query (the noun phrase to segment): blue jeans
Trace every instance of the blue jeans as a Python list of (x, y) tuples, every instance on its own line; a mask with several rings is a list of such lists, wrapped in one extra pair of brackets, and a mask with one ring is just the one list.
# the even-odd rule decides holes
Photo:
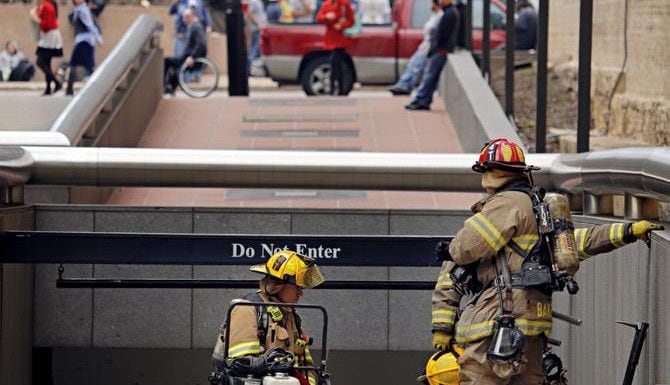
[(248, 68), (250, 68), (253, 61), (261, 57), (260, 44), (260, 36), (261, 38), (260, 30), (255, 30), (251, 32), (248, 57), (249, 64)]
[(412, 102), (424, 106), (430, 106), (433, 99), (433, 94), (437, 88), (440, 75), (447, 59), (446, 56), (439, 54), (434, 54), (428, 58), (424, 71), (422, 80)]
[(426, 53), (418, 49), (411, 57), (405, 70), (396, 83), (391, 87), (400, 87), (406, 90), (410, 91), (419, 84), (426, 62)]

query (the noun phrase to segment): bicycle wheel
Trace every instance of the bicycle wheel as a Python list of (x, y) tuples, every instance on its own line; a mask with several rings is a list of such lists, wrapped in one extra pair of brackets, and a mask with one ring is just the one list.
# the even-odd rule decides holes
[(203, 98), (208, 96), (217, 89), (220, 75), (217, 67), (212, 61), (206, 58), (196, 58), (194, 66), (188, 67), (184, 62), (179, 71), (178, 78), (180, 88), (188, 95), (195, 98)]

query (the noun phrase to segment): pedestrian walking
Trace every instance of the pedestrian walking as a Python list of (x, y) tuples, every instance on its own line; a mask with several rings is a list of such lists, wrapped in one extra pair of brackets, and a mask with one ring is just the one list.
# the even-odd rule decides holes
[[(324, 44), (324, 48), (330, 51), (330, 95), (346, 95), (349, 90), (346, 90), (344, 81), (345, 77), (344, 71), (348, 71), (349, 67), (346, 63), (348, 56), (346, 49), (351, 45), (351, 39), (343, 33), (344, 29), (351, 27), (355, 22), (353, 10), (348, 0), (325, 0), (322, 5), (317, 16), (317, 23), (325, 24), (326, 30)], [(351, 73), (346, 75), (351, 78)]]
[(261, 41), (261, 30), (267, 25), (268, 21), (262, 0), (248, 0), (248, 9), (245, 13), (247, 22), (248, 22), (249, 34), (248, 65), (249, 71), (252, 76), (263, 74), (263, 65), (259, 62), (261, 55), (260, 45)]
[[(30, 14), (32, 20), (39, 24), (39, 36), (36, 53), (37, 57), (36, 63), (45, 76), (46, 87), (43, 95), (49, 95), (57, 92), (61, 89), (62, 85), (56, 78), (51, 65), (51, 62), (54, 57), (63, 57), (63, 41), (58, 24), (58, 6), (56, 2), (51, 0), (37, 0), (36, 7), (31, 9)], [(51, 87), (52, 82), (54, 86), (53, 91)]]
[(409, 110), (429, 110), (433, 99), (433, 94), (437, 88), (440, 75), (447, 59), (447, 54), (453, 52), (455, 48), (460, 19), (458, 12), (452, 2), (452, 0), (439, 0), (443, 13), (431, 39), (431, 43), (427, 53), (427, 60), (423, 75), (421, 82), (413, 99), (405, 108)]
[(87, 75), (91, 75), (95, 67), (95, 46), (102, 43), (102, 37), (99, 30), (94, 21), (93, 15), (86, 1), (84, 0), (73, 0), (75, 7), (73, 12), (71, 21), (74, 26), (75, 32), (74, 47), (70, 61), (70, 72), (66, 91), (66, 95), (74, 95), (73, 87), (78, 67), (83, 67)]

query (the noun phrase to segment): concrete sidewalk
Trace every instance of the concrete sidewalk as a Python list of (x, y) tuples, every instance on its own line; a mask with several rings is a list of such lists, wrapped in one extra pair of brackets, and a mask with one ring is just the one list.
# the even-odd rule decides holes
[[(28, 82), (0, 82), (0, 92), (5, 91), (43, 91), (45, 87), (45, 81), (30, 81)], [(252, 90), (274, 90), (280, 88), (278, 84), (270, 78), (262, 77), (249, 77), (249, 88)], [(229, 84), (227, 74), (222, 74), (219, 80), (219, 90), (227, 90)], [(291, 85), (286, 88), (295, 89), (301, 89), (299, 85)], [(77, 82), (75, 85), (75, 89), (81, 88), (84, 84)]]
[[(408, 112), (403, 108), (409, 98), (392, 98), (383, 93), (378, 96), (366, 96), (343, 98), (308, 98), (294, 92), (292, 95), (244, 98), (211, 97), (202, 100), (175, 98), (162, 100), (138, 146), (159, 148), (282, 150), (458, 153), (462, 150), (440, 99), (433, 102), (433, 111)], [(264, 190), (241, 189), (120, 188), (114, 191), (107, 204), (121, 205), (244, 207), (272, 207), (386, 209), (467, 209), (481, 195), (473, 194), (419, 192)]]

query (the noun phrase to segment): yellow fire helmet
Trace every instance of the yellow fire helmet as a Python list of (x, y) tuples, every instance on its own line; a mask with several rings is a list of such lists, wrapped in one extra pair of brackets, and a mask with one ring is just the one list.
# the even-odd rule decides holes
[(305, 288), (312, 288), (326, 281), (315, 263), (314, 259), (290, 250), (282, 250), (272, 255), (265, 263), (252, 266), (250, 271), (268, 275), (295, 285)]
[(453, 345), (451, 351), (441, 351), (437, 352), (431, 356), (427, 363), (424, 374), (417, 379), (427, 385), (458, 385), (460, 381), (459, 378), (459, 366), (457, 362), (458, 357), (462, 354), (463, 350), (456, 345)]

